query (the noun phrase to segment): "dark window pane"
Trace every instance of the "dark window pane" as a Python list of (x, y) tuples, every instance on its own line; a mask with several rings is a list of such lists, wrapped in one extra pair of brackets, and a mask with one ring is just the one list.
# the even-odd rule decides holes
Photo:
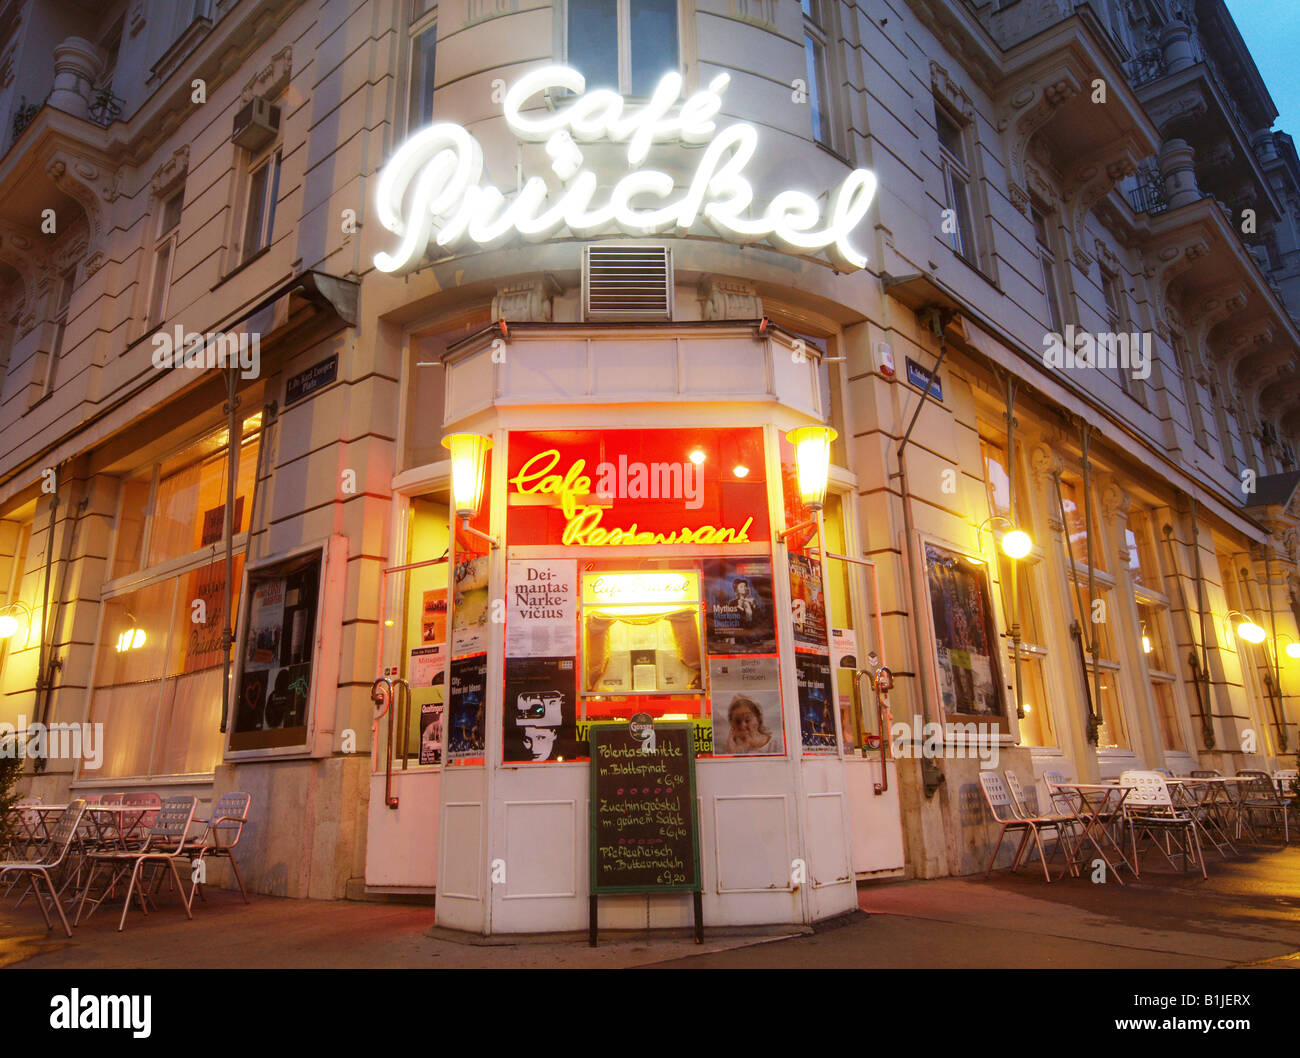
[(617, 4), (614, 0), (569, 0), (567, 36), (567, 64), (583, 73), (588, 91), (594, 88), (619, 89), (618, 69)]
[(827, 83), (824, 48), (813, 37), (805, 35), (805, 42), (809, 103), (811, 108), (812, 130), (817, 141), (824, 144), (829, 144), (829, 117), (824, 96)]
[(936, 123), (939, 140), (944, 149), (959, 162), (966, 166), (966, 159), (962, 133), (956, 124), (946, 115), (942, 109), (936, 109)]
[(260, 238), (266, 195), (266, 190), (269, 167), (269, 162), (257, 169), (251, 176), (243, 242), (243, 260), (260, 249)]
[(631, 95), (648, 97), (664, 74), (679, 70), (677, 15), (677, 0), (631, 0)]
[(410, 78), (411, 92), (409, 118), (410, 125), (413, 129), (428, 123), (432, 120), (432, 106), (434, 87), (437, 25), (428, 28), (412, 42), (412, 65)]

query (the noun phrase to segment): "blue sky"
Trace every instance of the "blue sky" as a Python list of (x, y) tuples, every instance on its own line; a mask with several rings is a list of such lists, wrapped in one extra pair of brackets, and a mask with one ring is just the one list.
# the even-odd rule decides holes
[(1300, 64), (1297, 53), (1300, 49), (1300, 0), (1226, 0), (1226, 4), (1261, 74), (1279, 112), (1273, 129), (1287, 132), (1300, 141)]

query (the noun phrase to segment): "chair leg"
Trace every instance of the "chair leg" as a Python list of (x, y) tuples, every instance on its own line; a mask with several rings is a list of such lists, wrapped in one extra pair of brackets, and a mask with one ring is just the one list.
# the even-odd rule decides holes
[(31, 887), (38, 905), (40, 909), (48, 930), (54, 928), (46, 906), (38, 887), (39, 875), (35, 870), (30, 873)]
[(1041, 839), (1038, 827), (1031, 828), (1035, 843), (1038, 848), (1040, 861), (1046, 881), (1050, 883), (1051, 879), (1050, 874), (1048, 870), (1046, 857), (1043, 848)]
[(130, 906), (131, 897), (136, 886), (137, 878), (140, 872), (142, 860), (136, 860), (131, 876), (124, 902), (122, 914), (119, 923), (118, 931), (123, 932), (125, 922)]
[(250, 901), (235, 860), (233, 849), (231, 849), (225, 854), (229, 860), (241, 892), (243, 899), (247, 905)]
[(52, 901), (65, 931), (66, 935), (71, 939), (72, 935), (71, 927), (68, 922), (59, 897), (59, 893), (55, 890), (47, 870), (43, 868), (40, 873), (43, 875), (47, 889), (50, 891)]
[(182, 901), (186, 911), (188, 919), (192, 920), (191, 906), (193, 898), (193, 890), (187, 898), (181, 882), (174, 859), (170, 859), (167, 861), (170, 868), (171, 876), (175, 880), (178, 893)]
[(1000, 831), (999, 836), (989, 861), (986, 871), (986, 877), (992, 876), (990, 875), (1003, 839), (1008, 829), (1004, 824)]

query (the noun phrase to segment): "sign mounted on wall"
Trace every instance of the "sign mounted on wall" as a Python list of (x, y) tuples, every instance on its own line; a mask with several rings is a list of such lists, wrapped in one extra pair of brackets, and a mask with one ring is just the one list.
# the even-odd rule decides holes
[[(755, 196), (745, 171), (758, 150), (758, 129), (742, 121), (718, 129), (715, 122), (730, 75), (718, 74), (702, 89), (681, 100), (684, 80), (679, 72), (666, 73), (645, 105), (632, 109), (617, 92), (603, 88), (587, 92), (584, 75), (571, 68), (551, 65), (524, 75), (508, 90), (502, 107), (507, 126), (522, 141), (544, 143), (559, 190), (539, 176), (529, 176), (509, 199), (498, 188), (483, 184), (483, 153), (479, 142), (461, 125), (440, 122), (420, 130), (402, 144), (380, 174), (376, 204), (381, 225), (401, 239), (395, 251), (375, 254), (374, 265), (383, 272), (403, 272), (419, 267), (431, 246), (446, 255), (466, 243), (489, 249), (514, 237), (539, 242), (566, 230), (576, 239), (609, 233), (686, 235), (702, 221), (727, 240), (744, 245), (765, 240), (787, 252), (804, 256), (824, 251), (835, 267), (848, 271), (863, 269), (868, 261), (849, 238), (868, 212), (878, 186), (875, 174), (855, 168), (830, 195), (825, 214), (817, 195), (794, 189), (780, 190), (757, 216), (751, 212)], [(674, 142), (703, 150), (689, 185), (680, 189), (669, 173), (643, 167), (653, 143)], [(625, 144), (629, 172), (614, 182), (585, 167), (581, 143)], [(559, 105), (525, 114), (525, 105), (564, 92), (573, 94)]]

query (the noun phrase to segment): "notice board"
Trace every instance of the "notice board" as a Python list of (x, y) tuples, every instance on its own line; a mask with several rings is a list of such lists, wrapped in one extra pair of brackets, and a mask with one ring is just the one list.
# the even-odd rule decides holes
[(592, 723), (589, 736), (591, 787), (590, 894), (665, 892), (700, 892), (701, 881), (695, 774), (694, 729), (690, 721), (644, 724)]

